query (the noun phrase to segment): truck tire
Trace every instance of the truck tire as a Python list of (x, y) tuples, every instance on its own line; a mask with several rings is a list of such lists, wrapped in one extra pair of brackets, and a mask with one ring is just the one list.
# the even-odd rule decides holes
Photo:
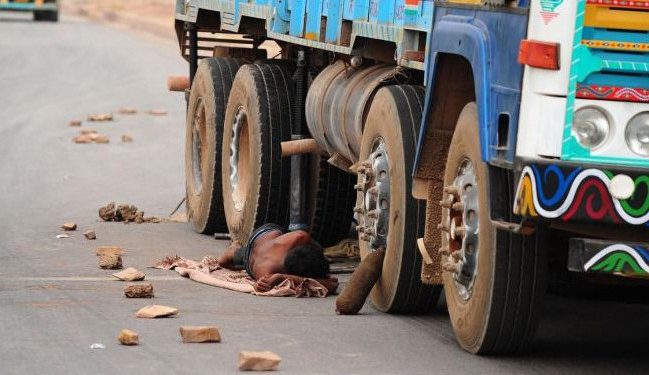
[(33, 12), (33, 20), (36, 21), (41, 21), (58, 22), (59, 14), (58, 10), (37, 10)]
[(222, 200), (221, 167), (221, 157), (225, 111), (227, 102), (235, 75), (242, 64), (241, 60), (229, 58), (208, 58), (201, 61), (193, 82), (189, 101), (186, 125), (185, 160), (186, 188), (186, 203), (189, 221), (197, 233), (212, 234), (218, 232), (226, 232), (228, 228), (226, 223)]
[(222, 175), (223, 199), (226, 219), (232, 239), (245, 242), (254, 229), (265, 223), (274, 223), (284, 226), (288, 225), (289, 217), (290, 171), (290, 158), (281, 158), (281, 142), (290, 140), (291, 132), (293, 95), (291, 78), (284, 68), (271, 64), (249, 64), (241, 67), (234, 81), (227, 106), (222, 147), (223, 154), (221, 171)]
[[(477, 108), (475, 103), (469, 103), (463, 110), (456, 125), (445, 169), (443, 210), (441, 227), (445, 294), (450, 318), (459, 344), (467, 351), (478, 354), (502, 354), (525, 351), (533, 339), (545, 291), (546, 263), (544, 248), (540, 244), (542, 236), (539, 227), (534, 235), (524, 236), (496, 229), (491, 221), (489, 199), (489, 179), (488, 167), (481, 158)], [(501, 192), (504, 203), (511, 203), (511, 193)]]
[(349, 236), (353, 217), (353, 209), (356, 202), (356, 192), (354, 188), (356, 177), (329, 164), (327, 158), (317, 155), (313, 155), (310, 160), (311, 168), (310, 167), (311, 177), (309, 189), (309, 221), (310, 236), (325, 247), (332, 246)]
[(415, 200), (411, 195), (412, 181), (410, 174), (413, 168), (416, 146), (423, 107), (424, 89), (418, 86), (388, 86), (378, 91), (369, 110), (361, 144), (357, 209), (359, 213), (359, 245), (363, 259), (372, 251), (384, 248), (385, 252), (382, 272), (370, 295), (372, 304), (380, 311), (395, 313), (421, 313), (434, 309), (442, 287), (425, 285), (420, 280), (422, 260), (415, 241), (424, 234), (426, 206), (424, 202)]

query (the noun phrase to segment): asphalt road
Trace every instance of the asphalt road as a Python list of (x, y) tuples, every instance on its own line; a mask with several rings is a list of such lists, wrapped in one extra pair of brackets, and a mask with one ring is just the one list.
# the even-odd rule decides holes
[[(184, 113), (182, 95), (165, 93), (165, 75), (185, 72), (185, 65), (171, 43), (159, 43), (112, 28), (65, 17), (59, 24), (31, 23), (31, 16), (0, 14), (0, 329), (0, 374), (216, 374), (236, 372), (236, 356), (239, 350), (272, 350), (282, 356), (281, 374), (551, 374), (646, 373), (649, 366), (647, 347), (649, 307), (643, 305), (549, 297), (533, 353), (524, 357), (484, 358), (466, 354), (457, 346), (443, 306), (429, 316), (394, 316), (378, 313), (367, 304), (359, 317), (341, 317), (333, 313), (333, 299), (262, 298), (213, 288), (182, 279), (173, 272), (146, 269), (148, 279), (154, 283), (156, 298), (152, 301), (124, 299), (123, 283), (111, 279), (109, 271), (98, 269), (94, 249), (100, 245), (117, 245), (126, 248), (125, 264), (144, 269), (165, 255), (176, 254), (197, 258), (222, 251), (226, 244), (194, 233), (185, 223), (128, 225), (98, 222), (97, 208), (110, 201), (131, 202), (151, 215), (166, 216), (184, 195), (182, 152)], [(108, 112), (127, 105), (144, 111), (153, 108), (167, 108), (170, 116), (154, 117), (142, 113), (91, 126), (112, 138), (109, 145), (76, 145), (71, 140), (78, 130), (67, 125), (69, 120), (94, 112)], [(181, 344), (178, 331), (180, 325), (218, 325), (224, 340), (219, 344)], [(179, 307), (179, 317), (161, 320), (136, 320), (133, 312), (151, 302)], [(120, 346), (115, 338), (122, 327), (138, 331), (142, 345), (135, 347)], [(59, 225), (67, 221), (78, 222), (80, 229), (67, 239), (57, 239)], [(82, 230), (94, 228), (99, 238), (94, 242), (83, 239)], [(131, 134), (135, 143), (121, 144), (120, 134)], [(105, 343), (106, 349), (90, 350), (92, 343)]]

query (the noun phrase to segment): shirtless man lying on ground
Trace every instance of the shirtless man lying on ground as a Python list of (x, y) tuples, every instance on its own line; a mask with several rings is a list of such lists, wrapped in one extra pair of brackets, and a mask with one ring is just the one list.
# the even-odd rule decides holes
[(243, 246), (237, 242), (233, 242), (225, 253), (217, 259), (222, 267), (235, 270), (245, 269), (250, 276), (256, 280), (255, 291), (264, 292), (268, 291), (285, 280), (290, 279), (299, 284), (306, 278), (315, 279), (328, 289), (328, 293), (335, 293), (338, 286), (338, 279), (329, 277), (329, 264), (324, 255), (322, 247), (312, 239), (307, 232), (301, 230), (289, 232), (277, 224), (266, 224), (253, 232), (247, 243)]

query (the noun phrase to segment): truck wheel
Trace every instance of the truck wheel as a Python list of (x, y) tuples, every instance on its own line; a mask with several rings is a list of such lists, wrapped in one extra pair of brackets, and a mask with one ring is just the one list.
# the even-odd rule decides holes
[(324, 247), (329, 247), (348, 237), (350, 232), (354, 206), (356, 201), (356, 192), (354, 188), (356, 177), (337, 168), (332, 166), (327, 162), (327, 158), (314, 155), (311, 159), (311, 177), (309, 189), (309, 213), (310, 221), (309, 226), (311, 236)]
[(359, 193), (356, 210), (359, 214), (359, 242), (362, 258), (378, 248), (385, 248), (385, 255), (381, 277), (371, 292), (371, 302), (380, 311), (396, 313), (415, 313), (428, 311), (435, 307), (442, 287), (425, 285), (420, 280), (422, 258), (417, 248), (416, 239), (424, 235), (426, 204), (411, 197), (412, 180), (410, 176), (413, 166), (417, 139), (423, 106), (424, 88), (416, 86), (389, 86), (378, 91), (369, 110), (362, 138), (358, 182)]
[(41, 21), (58, 22), (58, 18), (59, 14), (58, 10), (37, 10), (33, 12), (33, 17), (34, 21)]
[(291, 132), (293, 93), (291, 78), (284, 68), (271, 64), (249, 64), (241, 67), (234, 81), (226, 109), (222, 149), (223, 154), (221, 171), (222, 175), (223, 199), (226, 219), (232, 239), (244, 243), (255, 228), (265, 223), (274, 223), (285, 226), (289, 220), (290, 158), (281, 158), (281, 142), (290, 140)]
[[(458, 120), (448, 156), (444, 178), (444, 199), (440, 203), (443, 209), (441, 228), (442, 232), (443, 276), (446, 299), (450, 317), (459, 344), (469, 352), (483, 354), (501, 354), (523, 351), (527, 348), (534, 336), (538, 316), (545, 291), (545, 254), (540, 242), (541, 235), (538, 230), (532, 236), (523, 236), (495, 229), (490, 217), (488, 169), (481, 157), (476, 103), (470, 103), (463, 110)], [(505, 192), (504, 201), (511, 203), (511, 195)]]
[(229, 58), (211, 58), (202, 60), (198, 68), (192, 87), (189, 101), (186, 126), (185, 159), (186, 189), (186, 197), (188, 218), (195, 231), (206, 234), (212, 234), (216, 232), (227, 232), (227, 226), (223, 207), (221, 187), (221, 155), (223, 135), (222, 131), (224, 123), (226, 104), (235, 75), (242, 64), (241, 60)]

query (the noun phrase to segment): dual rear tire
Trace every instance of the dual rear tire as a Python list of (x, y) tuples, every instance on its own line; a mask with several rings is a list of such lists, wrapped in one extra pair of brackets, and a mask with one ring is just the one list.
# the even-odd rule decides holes
[[(281, 142), (290, 140), (294, 99), (293, 81), (285, 66), (269, 61), (244, 65), (241, 60), (222, 58), (204, 59), (200, 65), (192, 87), (187, 117), (186, 167), (187, 205), (191, 224), (199, 233), (229, 232), (233, 240), (244, 242), (256, 227), (270, 222), (285, 226), (289, 225), (290, 159), (281, 157)], [(348, 235), (351, 225), (354, 196), (352, 176), (329, 165), (317, 154), (311, 158), (308, 199), (310, 231), (313, 237), (325, 246), (333, 245)], [(201, 111), (206, 112), (209, 124), (202, 133), (195, 131), (194, 117), (201, 118)], [(203, 183), (199, 190), (196, 175)]]

